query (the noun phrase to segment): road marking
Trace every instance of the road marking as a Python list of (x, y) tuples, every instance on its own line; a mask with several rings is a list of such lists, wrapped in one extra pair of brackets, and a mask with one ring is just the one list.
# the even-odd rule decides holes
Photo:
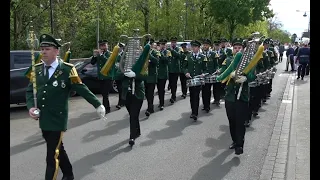
[(292, 100), (282, 100), (282, 103), (288, 104), (292, 103)]

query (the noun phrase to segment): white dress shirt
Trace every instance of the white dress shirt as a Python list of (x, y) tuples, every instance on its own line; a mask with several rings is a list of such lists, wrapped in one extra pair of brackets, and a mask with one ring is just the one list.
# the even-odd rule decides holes
[(58, 65), (59, 65), (58, 60), (57, 58), (51, 65), (48, 65), (43, 62), (44, 64), (44, 76), (46, 72), (46, 66), (52, 66), (48, 69), (49, 75), (49, 80), (55, 71)]

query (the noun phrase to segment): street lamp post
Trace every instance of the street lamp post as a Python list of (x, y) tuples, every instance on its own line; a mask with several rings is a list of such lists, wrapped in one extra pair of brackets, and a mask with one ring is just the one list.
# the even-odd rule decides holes
[(99, 16), (100, 12), (99, 14), (100, 8), (99, 8), (101, 0), (98, 0), (97, 7), (97, 11), (98, 9), (97, 14), (97, 49), (99, 49), (99, 45), (100, 33), (99, 20), (100, 22), (100, 14)]
[[(309, 14), (308, 28), (308, 36), (310, 39), (310, 16)], [(308, 17), (307, 12), (311, 12), (309, 11), (304, 11), (303, 17), (307, 17), (307, 15)], [(297, 12), (301, 12), (303, 11), (297, 10), (295, 11)]]
[(51, 33), (54, 37), (53, 32), (54, 34), (53, 27), (53, 4), (52, 0), (50, 0), (50, 19), (51, 29)]

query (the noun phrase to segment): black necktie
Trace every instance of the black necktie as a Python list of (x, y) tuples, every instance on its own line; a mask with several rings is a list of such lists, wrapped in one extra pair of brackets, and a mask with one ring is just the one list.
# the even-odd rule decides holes
[(45, 74), (46, 80), (49, 80), (49, 68), (51, 68), (51, 66), (45, 66), (46, 69)]

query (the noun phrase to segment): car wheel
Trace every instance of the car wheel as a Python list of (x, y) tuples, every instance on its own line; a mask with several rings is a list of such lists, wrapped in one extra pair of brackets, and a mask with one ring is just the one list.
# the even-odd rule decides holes
[(115, 80), (113, 80), (112, 83), (112, 91), (118, 93), (118, 91), (117, 84)]

